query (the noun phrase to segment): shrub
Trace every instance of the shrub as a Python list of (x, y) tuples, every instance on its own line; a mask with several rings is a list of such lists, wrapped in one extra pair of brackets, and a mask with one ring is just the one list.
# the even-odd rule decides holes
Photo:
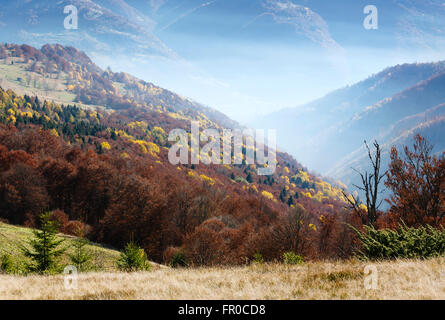
[(391, 259), (401, 259), (405, 258), (409, 259), (420, 258), (422, 259), (441, 256), (445, 256), (445, 229), (440, 230), (429, 226), (423, 226), (418, 228), (408, 227), (403, 223), (397, 230), (385, 229), (377, 230), (373, 227), (365, 226), (365, 231), (361, 232), (354, 228), (361, 242), (363, 250), (358, 253), (358, 257), (368, 260)]
[(174, 268), (183, 267), (187, 267), (188, 265), (187, 259), (184, 251), (182, 249), (174, 254), (170, 262), (170, 266)]
[(84, 223), (80, 221), (75, 220), (71, 220), (65, 225), (63, 231), (64, 233), (69, 235), (78, 236), (79, 231), (81, 231), (83, 235), (84, 236), (88, 235), (91, 231), (91, 227)]
[(83, 233), (79, 229), (78, 234), (78, 238), (74, 241), (73, 245), (74, 253), (69, 255), (70, 260), (76, 267), (78, 271), (84, 272), (92, 269), (91, 263), (92, 255), (87, 250), (86, 246), (90, 244), (89, 240), (83, 237)]
[(264, 263), (264, 259), (262, 255), (263, 254), (256, 252), (253, 256), (253, 263), (258, 264), (262, 264)]
[(13, 273), (15, 270), (12, 260), (9, 254), (3, 254), (0, 258), (0, 272), (10, 274), (8, 273)]
[(220, 221), (215, 220), (205, 221), (201, 226), (195, 228), (194, 232), (187, 235), (184, 241), (184, 250), (190, 264), (196, 266), (209, 266), (219, 264), (223, 264), (227, 255), (228, 249), (220, 232), (217, 232), (221, 226)]
[(69, 218), (67, 214), (60, 210), (54, 210), (51, 214), (51, 220), (55, 222), (56, 225), (59, 226), (59, 231), (61, 232), (65, 232), (65, 227), (68, 223), (69, 222)]
[(304, 260), (303, 257), (293, 252), (287, 252), (283, 254), (283, 260), (285, 264), (294, 265), (296, 265), (303, 264)]
[(243, 183), (248, 185), (249, 183), (246, 179), (240, 176), (239, 176), (235, 178), (235, 182), (239, 183)]
[(266, 198), (270, 200), (274, 200), (274, 198), (273, 194), (269, 192), (264, 190), (261, 194)]
[(122, 271), (128, 272), (143, 271), (150, 271), (150, 265), (147, 258), (145, 251), (138, 246), (133, 242), (129, 242), (126, 246), (123, 252), (121, 252), (121, 256), (117, 263), (118, 268)]
[(12, 254), (5, 253), (0, 256), (0, 274), (2, 273), (7, 274), (24, 275), (28, 274), (28, 271), (26, 261), (23, 261), (25, 260), (17, 257), (19, 256), (10, 255)]

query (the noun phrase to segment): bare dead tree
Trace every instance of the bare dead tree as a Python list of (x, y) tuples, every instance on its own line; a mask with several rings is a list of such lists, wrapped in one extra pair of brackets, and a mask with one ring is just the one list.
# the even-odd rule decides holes
[(366, 171), (363, 173), (353, 168), (351, 168), (361, 176), (362, 186), (352, 185), (364, 193), (366, 200), (366, 210), (364, 210), (360, 207), (362, 203), (360, 200), (359, 196), (349, 195), (343, 190), (343, 194), (348, 202), (350, 209), (354, 210), (361, 219), (363, 224), (374, 225), (378, 218), (378, 212), (383, 200), (379, 200), (378, 196), (384, 191), (379, 189), (383, 178), (387, 175), (387, 171), (381, 175), (381, 148), (378, 142), (374, 141), (375, 154), (373, 153), (365, 140), (365, 145), (368, 152), (368, 157), (372, 166), (372, 172), (370, 173)]

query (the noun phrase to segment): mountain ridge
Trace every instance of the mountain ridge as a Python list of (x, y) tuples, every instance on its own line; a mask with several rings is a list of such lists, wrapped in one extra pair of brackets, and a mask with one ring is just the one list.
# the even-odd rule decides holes
[[(387, 68), (353, 85), (337, 90), (301, 107), (283, 109), (279, 112), (273, 113), (256, 123), (256, 125), (266, 125), (277, 128), (282, 148), (292, 154), (302, 154), (300, 161), (315, 170), (352, 186), (353, 182), (357, 182), (354, 171), (349, 169), (354, 162), (354, 168), (364, 170), (366, 161), (357, 161), (357, 155), (361, 154), (360, 159), (364, 160), (365, 152), (363, 145), (364, 140), (370, 141), (376, 139), (389, 150), (392, 141), (399, 145), (408, 140), (395, 137), (411, 136), (433, 127), (427, 125), (435, 122), (434, 128), (439, 131), (441, 120), (445, 112), (442, 105), (445, 101), (444, 91), (445, 83), (445, 61), (440, 62), (404, 64)], [(439, 153), (445, 147), (442, 142), (436, 138), (432, 141)], [(296, 141), (290, 138), (299, 137)]]
[[(133, 99), (135, 104), (141, 107), (154, 108), (163, 101), (164, 107), (173, 111), (180, 110), (193, 119), (197, 119), (198, 113), (203, 113), (211, 120), (216, 120), (224, 126), (231, 128), (240, 127), (237, 123), (215, 109), (205, 106), (148, 82), (139, 79), (124, 72), (115, 73), (110, 70), (103, 70), (95, 64), (83, 51), (79, 51), (73, 47), (65, 47), (58, 44), (46, 44), (39, 50), (27, 45), (18, 46), (5, 44), (0, 47), (0, 56), (4, 58), (24, 55), (26, 61), (33, 63), (28, 68), (30, 72), (56, 74), (60, 71), (54, 69), (54, 65), (60, 65), (62, 76), (63, 85), (76, 95), (75, 101), (66, 101), (66, 103), (74, 102), (98, 105), (100, 101), (106, 106), (107, 100), (118, 101), (108, 105), (111, 109), (118, 108), (128, 98)], [(36, 61), (45, 59), (45, 65), (37, 65)], [(84, 79), (85, 73), (89, 79)], [(6, 53), (11, 50), (15, 52)]]

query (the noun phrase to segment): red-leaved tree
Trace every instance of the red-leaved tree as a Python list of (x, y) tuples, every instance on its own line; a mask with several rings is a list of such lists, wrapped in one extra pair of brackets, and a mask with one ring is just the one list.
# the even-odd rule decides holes
[(445, 224), (445, 152), (439, 156), (435, 156), (431, 153), (433, 148), (426, 139), (417, 134), (412, 150), (406, 146), (402, 157), (396, 147), (392, 147), (391, 158), (386, 186), (392, 190), (393, 194), (388, 201), (391, 206), (389, 214), (393, 221), (397, 223), (401, 220), (409, 226), (418, 226), (428, 224), (437, 227)]

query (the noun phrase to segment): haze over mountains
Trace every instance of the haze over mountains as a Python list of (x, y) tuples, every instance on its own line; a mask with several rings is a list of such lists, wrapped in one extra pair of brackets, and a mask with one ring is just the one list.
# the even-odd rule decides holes
[[(385, 70), (361, 82), (333, 92), (320, 99), (300, 107), (284, 109), (271, 114), (256, 122), (256, 126), (265, 126), (278, 129), (278, 140), (283, 148), (293, 154), (298, 154), (300, 161), (313, 169), (349, 184), (356, 181), (356, 174), (351, 168), (363, 170), (367, 163), (363, 142), (377, 139), (387, 153), (393, 145), (408, 145), (414, 135), (420, 133), (435, 145), (435, 152), (442, 152), (445, 148), (444, 134), (445, 130), (445, 62), (399, 65)], [(385, 167), (389, 159), (388, 154), (385, 154)]]
[[(59, 1), (37, 0), (6, 1), (0, 9), (1, 36), (3, 41), (14, 43), (20, 42), (40, 47), (48, 42), (74, 46), (86, 52), (104, 69), (109, 65), (113, 70), (125, 71), (213, 107), (240, 121), (247, 122), (255, 115), (263, 115), (272, 111), (303, 104), (345, 85), (354, 83), (383, 68), (401, 63), (437, 61), (443, 58), (444, 8), (441, 1), (378, 0), (373, 2), (379, 13), (379, 30), (367, 30), (363, 27), (365, 0), (326, 1), (316, 0), (139, 0), (65, 0)], [(65, 18), (63, 7), (69, 4), (75, 5), (79, 11), (79, 30), (65, 30), (62, 25)]]

